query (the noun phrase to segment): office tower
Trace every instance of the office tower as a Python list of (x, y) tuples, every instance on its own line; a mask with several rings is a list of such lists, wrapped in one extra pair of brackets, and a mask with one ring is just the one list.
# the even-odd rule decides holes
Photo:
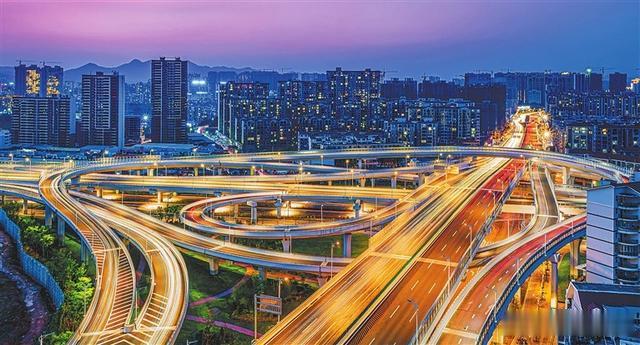
[(443, 99), (445, 100), (453, 98), (457, 98), (461, 96), (461, 87), (452, 82), (448, 82), (440, 80), (435, 81), (424, 79), (418, 86), (418, 98), (430, 98)]
[(627, 84), (627, 75), (628, 74), (615, 72), (616, 73), (613, 73), (609, 74), (609, 91), (613, 93), (618, 93), (623, 92), (626, 90)]
[(114, 73), (110, 75), (98, 72), (94, 75), (82, 75), (82, 107), (80, 129), (78, 140), (81, 146), (89, 145), (112, 146), (124, 147), (124, 112), (125, 100), (124, 93), (125, 87), (124, 76)]
[(151, 138), (154, 143), (187, 143), (187, 99), (188, 87), (187, 83), (188, 73), (187, 61), (183, 61), (178, 58), (171, 60), (162, 57), (157, 60), (152, 60), (151, 69), (151, 103), (152, 108), (151, 131)]
[(382, 98), (389, 99), (394, 99), (405, 98), (411, 100), (415, 100), (417, 97), (417, 82), (411, 78), (407, 78), (403, 80), (399, 80), (398, 78), (394, 78), (386, 81), (382, 84), (381, 93)]
[(142, 135), (141, 126), (141, 120), (140, 116), (131, 115), (129, 116), (125, 116), (125, 123), (124, 127), (125, 137), (125, 145), (131, 145), (140, 144)]
[(69, 146), (69, 130), (70, 114), (69, 116), (70, 103), (69, 98), (65, 97), (17, 96), (13, 98), (11, 128), (13, 144), (30, 145), (38, 145)]
[(480, 110), (480, 115), (479, 132), (477, 135), (481, 142), (488, 138), (492, 131), (499, 129), (505, 124), (507, 116), (506, 111), (506, 89), (504, 85), (491, 85), (489, 86), (481, 85), (475, 86), (467, 86), (462, 89), (462, 99), (473, 101)]
[(43, 97), (48, 96), (56, 96), (60, 95), (63, 87), (63, 68), (59, 66), (50, 66), (43, 64), (41, 67), (33, 64), (28, 66), (21, 63), (15, 67), (15, 94), (20, 96), (31, 95), (39, 96)]
[(640, 182), (633, 182), (625, 184), (609, 184), (587, 191), (587, 281), (593, 283), (640, 285), (640, 258), (639, 254), (640, 238), (638, 231), (640, 227)]

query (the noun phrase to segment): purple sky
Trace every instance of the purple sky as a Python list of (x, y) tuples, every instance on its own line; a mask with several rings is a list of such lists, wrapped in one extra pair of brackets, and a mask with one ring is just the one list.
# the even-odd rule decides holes
[(488, 1), (404, 1), (398, 2), (300, 1), (239, 2), (143, 0), (80, 1), (60, 0), (56, 1), (0, 0), (0, 65), (14, 65), (16, 59), (60, 61), (66, 69), (90, 62), (106, 65), (117, 65), (135, 58), (144, 60), (160, 56), (178, 56), (201, 64), (306, 71), (322, 71), (336, 67), (357, 68), (369, 67), (386, 70), (389, 76), (436, 74), (448, 77), (474, 70), (578, 70), (588, 67), (609, 67), (629, 72), (640, 66), (640, 2), (636, 1)]

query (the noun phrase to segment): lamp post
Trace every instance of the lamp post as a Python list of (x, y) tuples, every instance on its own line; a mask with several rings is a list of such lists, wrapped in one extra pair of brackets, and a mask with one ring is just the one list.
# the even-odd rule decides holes
[(418, 344), (419, 344), (419, 340), (418, 323), (419, 306), (415, 301), (411, 299), (407, 299), (407, 300), (413, 307), (415, 311), (415, 343)]
[(320, 211), (321, 223), (323, 223), (323, 210), (324, 204), (321, 204), (320, 207)]
[(54, 334), (56, 332), (49, 332), (51, 333), (44, 334), (39, 336), (39, 345), (43, 345), (44, 338), (46, 338), (46, 337)]
[(330, 268), (331, 268), (330, 273), (330, 279), (332, 278), (333, 274), (333, 252), (334, 248), (340, 245), (340, 243), (338, 240), (336, 243), (332, 243), (331, 245)]

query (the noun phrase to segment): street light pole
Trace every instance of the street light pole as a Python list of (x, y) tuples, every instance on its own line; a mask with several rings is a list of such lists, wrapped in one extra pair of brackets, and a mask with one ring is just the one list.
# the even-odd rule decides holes
[(419, 342), (418, 322), (419, 306), (414, 300), (410, 299), (406, 300), (414, 307), (415, 313), (415, 343), (418, 344)]

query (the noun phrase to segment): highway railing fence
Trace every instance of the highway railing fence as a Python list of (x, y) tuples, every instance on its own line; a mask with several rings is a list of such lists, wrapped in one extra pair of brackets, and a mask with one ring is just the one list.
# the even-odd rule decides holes
[(47, 290), (48, 293), (51, 297), (56, 310), (60, 308), (64, 301), (64, 294), (62, 290), (48, 270), (46, 266), (25, 252), (21, 239), (21, 229), (8, 216), (5, 211), (0, 209), (0, 223), (9, 236), (12, 238), (16, 245), (16, 247), (20, 264), (24, 272), (32, 279)]
[(559, 226), (569, 226), (569, 228), (561, 234), (552, 239), (536, 250), (536, 252), (527, 258), (526, 262), (520, 265), (510, 280), (507, 286), (498, 299), (488, 315), (492, 315), (485, 320), (477, 339), (479, 344), (487, 344), (492, 336), (493, 331), (500, 320), (499, 313), (511, 300), (516, 291), (520, 286), (522, 276), (526, 276), (526, 272), (532, 270), (539, 265), (539, 261), (547, 257), (551, 254), (555, 252), (554, 248), (562, 244), (568, 239), (576, 237), (580, 231), (586, 229), (586, 221), (575, 223), (563, 224)]

